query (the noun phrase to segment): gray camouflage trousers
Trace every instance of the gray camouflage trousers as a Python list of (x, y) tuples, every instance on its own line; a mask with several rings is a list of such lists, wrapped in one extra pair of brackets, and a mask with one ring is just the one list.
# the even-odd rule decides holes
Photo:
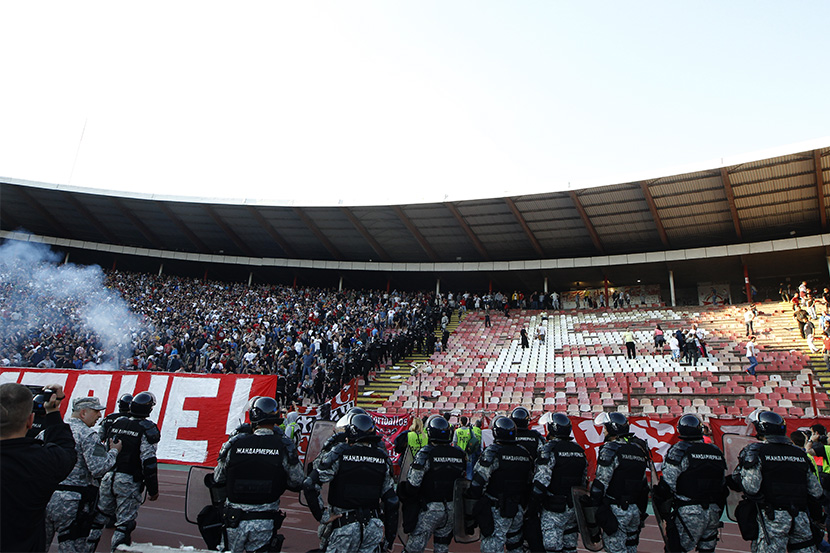
[(408, 553), (423, 553), (430, 536), (434, 535), (434, 553), (447, 553), (452, 537), (454, 518), (453, 519), (454, 510), (451, 502), (431, 502), (427, 504), (426, 509), (421, 511), (414, 531), (409, 536), (404, 550)]
[(384, 526), (380, 519), (376, 518), (372, 518), (364, 527), (358, 522), (354, 522), (333, 530), (329, 538), (326, 553), (375, 553), (383, 540), (384, 534)]
[(578, 539), (578, 530), (575, 512), (573, 508), (566, 507), (562, 513), (545, 510), (541, 510), (541, 525), (544, 542), (544, 546), (547, 553), (566, 552), (576, 551)]
[(522, 529), (524, 517), (523, 509), (519, 508), (516, 515), (511, 518), (503, 518), (500, 513), (498, 507), (491, 507), (494, 524), (494, 531), (492, 535), (488, 537), (481, 536), (481, 553), (501, 553), (504, 551), (511, 552), (513, 551), (518, 552), (522, 551), (522, 544), (523, 538)]
[[(241, 553), (247, 551), (252, 552), (266, 547), (270, 542), (274, 532), (274, 520), (254, 519), (240, 521), (238, 528), (227, 528), (228, 543), (226, 548), (235, 553)], [(279, 502), (255, 506), (229, 503), (229, 505), (249, 512), (254, 511), (279, 511)]]
[(119, 544), (125, 543), (135, 526), (135, 522), (142, 499), (140, 491), (140, 483), (135, 482), (131, 475), (109, 471), (103, 478), (99, 490), (98, 511), (88, 540), (96, 545), (100, 539), (103, 527), (108, 521), (109, 517), (115, 515), (116, 520), (115, 525), (116, 527), (111, 540), (111, 548), (113, 552)]
[[(788, 544), (797, 544), (810, 540), (812, 536), (810, 523), (807, 513), (799, 512), (794, 520), (788, 512), (783, 510), (774, 510), (774, 521), (759, 511), (759, 538), (751, 543), (751, 553), (774, 553), (786, 551), (795, 551), (808, 553), (817, 551), (813, 545), (797, 549), (787, 548)], [(769, 544), (766, 540), (764, 528), (766, 528), (766, 535), (769, 539)]]
[[(78, 510), (80, 499), (80, 493), (65, 491), (55, 491), (46, 507), (46, 543), (48, 549), (56, 533), (59, 538), (75, 520)], [(59, 541), (58, 548), (59, 553), (91, 553), (92, 549), (88, 544), (86, 536), (73, 540)]]
[(610, 507), (618, 522), (618, 530), (612, 534), (608, 534), (604, 531), (602, 532), (604, 547), (608, 553), (636, 553), (638, 549), (640, 526), (640, 512), (638, 506), (633, 504), (624, 509), (618, 505), (612, 504)]
[(707, 510), (699, 505), (680, 506), (675, 517), (674, 523), (679, 534), (681, 547), (684, 552), (688, 552), (697, 548), (701, 553), (714, 552), (718, 537), (718, 530), (723, 509), (717, 504), (710, 504)]

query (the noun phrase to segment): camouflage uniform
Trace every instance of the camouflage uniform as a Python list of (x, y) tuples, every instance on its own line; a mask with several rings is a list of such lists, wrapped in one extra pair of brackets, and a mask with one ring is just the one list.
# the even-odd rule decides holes
[[(787, 551), (811, 552), (816, 551), (809, 517), (806, 509), (807, 497), (798, 498), (787, 508), (769, 503), (780, 499), (786, 490), (797, 492), (804, 490), (812, 498), (817, 500), (822, 497), (823, 491), (804, 451), (797, 447), (785, 436), (766, 436), (766, 441), (747, 445), (739, 455), (739, 463), (732, 477), (749, 497), (757, 497), (760, 501), (757, 517), (759, 529), (759, 538), (751, 542), (751, 553), (773, 553)], [(784, 486), (779, 482), (764, 481), (764, 473), (780, 476)], [(775, 491), (770, 493), (770, 486)]]
[[(524, 507), (529, 499), (530, 485), (534, 467), (532, 459), (524, 447), (513, 444), (503, 444), (497, 442), (486, 448), (475, 467), (469, 497), (480, 500), (487, 499), (494, 530), (489, 536), (485, 536), (482, 528), (481, 553), (500, 553), (505, 550), (518, 552), (522, 550), (524, 511)], [(504, 504), (504, 510), (499, 506)]]
[[(120, 543), (130, 543), (130, 535), (136, 525), (135, 521), (142, 498), (142, 493), (146, 484), (148, 494), (153, 495), (158, 493), (156, 446), (161, 436), (155, 424), (146, 419), (134, 417), (123, 417), (112, 426), (111, 435), (118, 437), (122, 443), (122, 449), (117, 458), (115, 468), (106, 474), (101, 482), (97, 513), (88, 540), (94, 549), (101, 537), (103, 526), (115, 515), (115, 529), (111, 541), (111, 547), (113, 551)], [(137, 468), (131, 465), (130, 460), (137, 457), (139, 463)]]
[(545, 444), (540, 451), (534, 478), (534, 495), (541, 506), (541, 525), (545, 551), (549, 553), (576, 551), (578, 539), (578, 528), (570, 491), (573, 486), (585, 486), (587, 482), (587, 461), (582, 447), (567, 439), (555, 439)]
[[(286, 437), (282, 431), (262, 427), (257, 429), (251, 434), (237, 434), (227, 441), (220, 451), (217, 465), (214, 472), (215, 484), (224, 484), (228, 479), (228, 462), (233, 452), (239, 450), (240, 440), (247, 441), (252, 436), (277, 436), (280, 441), (279, 455), (258, 455), (267, 464), (271, 464), (272, 477), (277, 473), (276, 466), (278, 462), (285, 475), (285, 480), (281, 483), (291, 489), (298, 489), (303, 481), (303, 475), (296, 448), (293, 441)], [(241, 520), (236, 528), (227, 528), (228, 543), (227, 548), (234, 552), (256, 551), (267, 547), (275, 532), (273, 519), (252, 519), (250, 520)], [(280, 500), (259, 504), (234, 502), (229, 499), (225, 503), (226, 508), (239, 509), (246, 513), (259, 512), (277, 513), (280, 506)], [(228, 496), (233, 496), (232, 483), (228, 482)], [(251, 480), (257, 480), (256, 475), (250, 474)], [(268, 484), (272, 484), (269, 478)], [(247, 484), (251, 484), (250, 479)]]
[[(603, 529), (603, 543), (606, 551), (610, 553), (637, 553), (641, 525), (641, 510), (636, 497), (617, 497), (613, 486), (616, 474), (624, 463), (633, 463), (637, 466), (628, 465), (633, 469), (626, 479), (631, 480), (641, 480), (643, 498), (647, 501), (647, 493), (648, 487), (645, 474), (647, 466), (647, 457), (639, 444), (626, 438), (604, 443), (599, 452), (596, 472), (592, 488), (592, 497), (595, 497), (597, 482), (601, 484), (610, 512), (616, 519), (617, 530), (610, 534)], [(631, 447), (624, 454), (619, 452), (619, 448), (626, 445)], [(643, 455), (642, 461), (623, 458), (628, 457)], [(642, 473), (639, 477), (640, 465), (642, 465)]]
[[(715, 445), (703, 443), (702, 439), (678, 442), (666, 454), (663, 465), (662, 480), (668, 487), (673, 498), (674, 508), (674, 520), (667, 520), (666, 523), (675, 525), (672, 531), (677, 533), (680, 547), (684, 553), (696, 549), (701, 553), (714, 552), (717, 541), (724, 505), (724, 473), (726, 465), (723, 455)], [(700, 496), (693, 498), (678, 492), (678, 481), (684, 478), (690, 478), (681, 487), (689, 493), (696, 493)], [(715, 478), (704, 477), (700, 472), (705, 471)]]
[(118, 452), (114, 449), (109, 451), (98, 440), (98, 434), (77, 418), (70, 418), (69, 423), (76, 444), (77, 462), (68, 477), (61, 483), (46, 507), (46, 539), (47, 547), (52, 541), (56, 532), (59, 540), (58, 550), (62, 553), (79, 553), (90, 551), (87, 542), (88, 530), (74, 528), (80, 509), (90, 522), (94, 515), (96, 504), (93, 498), (89, 498), (85, 505), (81, 504), (82, 495), (81, 490), (72, 491), (68, 488), (88, 488), (83, 491), (84, 495), (97, 493), (97, 484), (99, 479), (114, 466)]
[[(393, 501), (396, 516), (398, 507), (392, 475), (392, 466), (387, 454), (372, 443), (360, 442), (355, 444), (339, 443), (322, 456), (316, 470), (306, 481), (318, 494), (308, 500), (319, 502), (322, 511), (322, 503), (319, 494), (323, 483), (329, 483), (328, 506), (324, 512), (323, 521), (331, 521), (322, 532), (329, 533), (326, 549), (327, 553), (375, 553), (384, 539), (385, 529), (384, 522), (379, 518), (378, 505), (383, 499), (388, 510)], [(362, 469), (373, 470), (372, 478), (366, 476)], [(357, 507), (355, 501), (372, 507)]]
[(446, 444), (435, 445), (430, 443), (419, 451), (407, 475), (407, 480), (410, 486), (419, 490), (418, 494), (425, 505), (419, 514), (415, 529), (409, 536), (404, 550), (408, 553), (423, 552), (430, 537), (434, 534), (434, 553), (447, 553), (454, 526), (454, 505), (452, 500), (455, 480), (466, 477), (466, 456), (460, 448)]

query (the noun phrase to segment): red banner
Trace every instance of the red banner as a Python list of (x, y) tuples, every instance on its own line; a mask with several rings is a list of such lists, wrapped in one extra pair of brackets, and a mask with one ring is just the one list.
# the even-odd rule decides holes
[(117, 400), (122, 394), (149, 391), (155, 395), (157, 403), (150, 417), (161, 429), (161, 440), (158, 446), (157, 457), (162, 462), (215, 466), (220, 448), (230, 433), (245, 419), (245, 407), (252, 396), (275, 396), (276, 376), (222, 375), (201, 375), (136, 371), (100, 371), (45, 369), (16, 369), (2, 368), (0, 372), (0, 383), (13, 382), (30, 385), (61, 384), (67, 396), (60, 407), (64, 418), (68, 418), (72, 399), (79, 397), (96, 396), (107, 406), (106, 414), (117, 410)]
[(320, 419), (323, 412), (329, 412), (327, 420), (336, 421), (348, 412), (355, 404), (358, 387), (356, 380), (353, 380), (341, 390), (339, 394), (324, 404), (318, 406), (308, 407), (300, 407), (296, 410), (299, 414), (297, 422), (300, 426), (301, 436), (298, 445), (298, 452), (301, 461), (304, 460), (306, 452), (308, 448), (309, 439), (314, 421)]
[[(722, 449), (723, 439), (723, 434), (755, 435), (754, 427), (750, 426), (748, 427), (744, 419), (717, 419), (711, 418), (707, 421), (712, 430), (714, 442)], [(830, 429), (830, 418), (818, 417), (820, 418), (784, 418), (787, 425), (787, 435), (797, 430), (809, 430), (812, 425), (817, 424), (822, 424), (826, 429)]]
[(373, 419), (378, 433), (382, 438), (391, 459), (396, 466), (399, 462), (400, 454), (396, 453), (394, 449), (395, 440), (401, 433), (409, 428), (412, 420), (412, 414), (402, 415), (404, 416), (387, 415), (383, 413), (371, 412), (367, 412)]

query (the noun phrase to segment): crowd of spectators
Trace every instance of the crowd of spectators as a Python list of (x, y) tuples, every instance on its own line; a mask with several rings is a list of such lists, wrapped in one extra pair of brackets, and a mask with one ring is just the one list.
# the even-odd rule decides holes
[(452, 294), (440, 295), (421, 293), (321, 289), (215, 282), (174, 276), (108, 271), (104, 285), (119, 294), (142, 322), (139, 328), (132, 329), (120, 351), (107, 351), (102, 341), (74, 311), (76, 298), (32, 298), (27, 295), (25, 283), (4, 282), (0, 295), (0, 320), (5, 327), (0, 344), (0, 363), (7, 366), (53, 368), (112, 368), (180, 372), (266, 374), (279, 374), (278, 393), (286, 403), (308, 398), (317, 403), (337, 393), (351, 379), (358, 376), (368, 381), (371, 371), (417, 352), (432, 354), (436, 345), (435, 331), (443, 315), (457, 306)]

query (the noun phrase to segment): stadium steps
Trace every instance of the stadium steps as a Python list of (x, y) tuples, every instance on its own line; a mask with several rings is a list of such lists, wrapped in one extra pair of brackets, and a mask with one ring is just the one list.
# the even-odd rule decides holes
[[(367, 385), (361, 386), (358, 393), (357, 406), (370, 410), (376, 410), (380, 407), (411, 377), (410, 371), (413, 365), (418, 365), (429, 361), (430, 357), (426, 355), (414, 355), (400, 361), (396, 364), (386, 368), (377, 374), (374, 380)], [(455, 310), (447, 326), (451, 333), (450, 342), (452, 348), (452, 335), (460, 324), (459, 312)], [(442, 331), (440, 326), (433, 332), (440, 342)]]

